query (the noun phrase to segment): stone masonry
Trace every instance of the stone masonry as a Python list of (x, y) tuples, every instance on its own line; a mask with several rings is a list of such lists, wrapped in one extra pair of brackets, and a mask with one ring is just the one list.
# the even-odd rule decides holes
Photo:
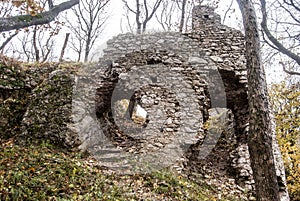
[[(209, 173), (220, 175), (226, 175), (230, 178), (234, 178), (235, 183), (251, 191), (254, 187), (247, 143), (248, 115), (247, 84), (244, 50), (244, 37), (242, 33), (220, 23), (220, 17), (207, 7), (196, 7), (193, 12), (194, 19), (193, 24), (194, 31), (185, 34), (170, 32), (135, 35), (130, 33), (119, 35), (108, 41), (101, 63), (108, 63), (108, 68), (105, 72), (106, 80), (100, 82), (96, 90), (96, 103), (95, 108), (100, 126), (105, 136), (111, 139), (113, 145), (134, 154), (140, 155), (139, 160), (147, 160), (152, 153), (156, 160), (147, 162), (160, 164), (162, 163), (171, 164), (175, 161), (165, 161), (171, 158), (176, 158), (182, 153), (176, 149), (171, 149), (167, 145), (172, 145), (172, 139), (187, 135), (184, 139), (190, 139), (183, 145), (190, 148), (185, 149), (185, 166), (193, 172), (199, 172), (204, 176)], [(205, 143), (208, 131), (204, 126), (214, 112), (213, 108), (227, 108), (226, 115), (226, 129), (221, 131), (221, 136), (210, 154), (204, 159), (197, 158), (201, 152), (201, 144)], [(126, 112), (126, 118), (120, 120), (114, 119), (115, 113), (114, 109), (116, 102), (125, 99), (129, 100), (132, 106), (139, 104), (148, 112), (148, 123), (145, 128), (139, 128), (132, 123), (129, 108)], [(92, 149), (107, 151), (96, 154), (100, 161), (111, 161), (115, 156), (111, 153), (116, 153), (116, 161), (120, 152), (111, 145), (107, 146), (103, 143), (96, 143), (97, 139), (93, 138), (93, 144)], [(116, 85), (124, 80), (130, 80), (126, 87), (119, 89), (117, 98), (113, 95)], [(194, 94), (194, 96), (184, 98), (194, 100), (185, 104), (191, 104), (190, 108), (180, 104), (185, 94)], [(141, 72), (146, 70), (155, 81), (142, 81), (141, 77), (146, 76)], [(192, 121), (190, 125), (181, 122), (189, 117), (198, 121)], [(161, 154), (158, 150), (168, 147), (167, 155)], [(280, 178), (284, 178), (284, 172), (281, 166), (281, 171), (277, 171)], [(113, 165), (120, 167), (125, 164), (120, 162)], [(178, 82), (171, 81), (175, 74)], [(164, 79), (158, 78), (160, 73), (164, 74)], [(139, 75), (135, 77), (131, 71), (135, 72)], [(178, 93), (176, 89), (186, 90)], [(282, 194), (286, 195), (285, 187)], [(172, 86), (167, 85), (172, 82)], [(278, 153), (278, 148), (274, 153)], [(124, 169), (129, 168), (125, 165)]]
[[(104, 51), (104, 55), (96, 65), (82, 65), (79, 70), (68, 71), (60, 66), (46, 68), (45, 73), (27, 68), (26, 75), (21, 74), (19, 69), (7, 69), (7, 75), (1, 76), (0, 86), (3, 90), (0, 96), (1, 110), (0, 123), (4, 125), (20, 135), (48, 139), (65, 147), (86, 150), (93, 154), (101, 165), (124, 172), (138, 166), (138, 173), (162, 167), (171, 167), (190, 176), (197, 175), (201, 178), (210, 178), (216, 185), (225, 180), (217, 178), (224, 178), (243, 189), (253, 191), (254, 187), (247, 143), (248, 125), (247, 74), (244, 52), (245, 47), (243, 34), (220, 23), (220, 17), (210, 7), (198, 6), (193, 9), (193, 30), (189, 33), (167, 32), (135, 35), (130, 33), (118, 35), (107, 42), (107, 47)], [(288, 200), (285, 184), (284, 173), (280, 152), (274, 136), (274, 153), (277, 165), (277, 173), (282, 189), (282, 200)], [(143, 108), (148, 114), (138, 122), (133, 117), (137, 107)], [(25, 101), (13, 102), (6, 101), (19, 98)], [(6, 114), (18, 114), (16, 119), (12, 115), (8, 116)], [(12, 106), (18, 109), (12, 113)], [(18, 83), (17, 88), (10, 83)], [(125, 102), (129, 103), (124, 107), (121, 103)], [(17, 129), (14, 124), (21, 124)], [(0, 130), (2, 135), (6, 130)], [(15, 80), (13, 73), (17, 75)]]

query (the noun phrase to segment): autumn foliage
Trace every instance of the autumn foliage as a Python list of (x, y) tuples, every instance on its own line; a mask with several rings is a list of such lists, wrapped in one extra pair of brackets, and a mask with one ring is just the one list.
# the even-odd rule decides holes
[(276, 128), (278, 141), (280, 146), (284, 161), (289, 192), (291, 200), (300, 200), (300, 139), (300, 83), (291, 85), (289, 85), (282, 83), (280, 84), (272, 85), (270, 93), (276, 120), (277, 127)]
[(11, 4), (16, 7), (19, 12), (19, 14), (29, 14), (33, 16), (37, 16), (36, 15), (44, 10), (38, 1), (30, 0), (23, 1), (21, 0), (3, 0), (4, 4), (5, 3)]

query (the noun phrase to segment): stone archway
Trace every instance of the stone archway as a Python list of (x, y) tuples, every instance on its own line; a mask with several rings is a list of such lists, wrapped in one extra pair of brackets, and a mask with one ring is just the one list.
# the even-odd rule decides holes
[[(195, 69), (186, 61), (182, 57), (166, 52), (168, 51), (144, 50), (130, 53), (127, 53), (125, 57), (118, 59), (113, 62), (111, 70), (108, 74), (107, 82), (110, 83), (109, 88), (107, 85), (98, 87), (96, 95), (98, 97), (96, 105), (97, 116), (104, 134), (112, 141), (115, 146), (121, 148), (125, 151), (132, 153), (146, 153), (153, 152), (153, 154), (161, 149), (164, 154), (164, 159), (170, 158), (170, 162), (175, 158), (171, 152), (183, 155), (185, 150), (191, 145), (204, 138), (203, 128), (202, 130), (203, 120), (207, 119), (208, 109), (210, 104), (207, 95), (207, 82), (200, 78)], [(149, 116), (147, 128), (136, 126), (132, 121), (129, 109), (125, 113), (124, 118), (120, 120), (115, 118), (116, 111), (114, 109), (117, 102), (124, 99), (130, 101), (129, 105), (140, 104), (147, 112)], [(126, 80), (131, 80), (133, 87), (123, 84), (128, 87), (118, 88), (121, 79)], [(130, 74), (133, 70), (136, 74)], [(164, 150), (164, 148), (169, 149), (169, 151)], [(146, 76), (145, 71), (148, 71)]]

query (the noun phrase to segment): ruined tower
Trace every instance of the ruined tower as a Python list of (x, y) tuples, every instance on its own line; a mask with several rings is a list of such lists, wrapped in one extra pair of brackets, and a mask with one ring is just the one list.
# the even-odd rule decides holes
[(215, 26), (219, 24), (221, 24), (221, 18), (219, 14), (215, 13), (213, 8), (208, 6), (197, 6), (195, 7), (194, 7), (192, 15), (192, 26), (193, 30), (199, 30), (203, 28), (204, 27), (211, 26)]

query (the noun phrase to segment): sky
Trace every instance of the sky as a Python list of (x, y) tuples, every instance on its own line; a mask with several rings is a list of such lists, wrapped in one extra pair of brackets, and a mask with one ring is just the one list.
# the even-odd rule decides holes
[[(106, 36), (105, 34), (105, 39), (112, 35), (116, 35), (120, 33), (122, 33), (120, 23), (121, 22), (125, 23), (126, 21), (124, 17), (125, 12), (124, 11), (124, 3), (120, 0), (111, 0), (111, 2), (109, 6), (109, 10), (111, 14), (111, 16), (108, 21), (107, 24), (109, 32)], [(235, 13), (231, 14), (230, 18), (226, 18), (225, 23), (227, 25), (236, 28), (241, 28), (240, 24), (241, 22), (241, 17), (239, 11), (238, 6), (235, 0), (234, 0), (232, 6), (233, 9), (235, 9)], [(229, 6), (231, 1), (227, 0), (228, 1), (220, 1), (219, 6), (219, 8), (215, 11), (218, 13), (222, 16), (223, 16), (225, 11), (228, 7)], [(157, 27), (155, 23), (155, 19), (153, 18), (149, 24), (149, 27), (150, 31), (153, 27)], [(123, 32), (126, 32), (126, 27), (125, 29), (123, 25)], [(128, 0), (131, 1), (135, 1), (133, 0)]]
[[(122, 0), (111, 0), (109, 11), (111, 15), (107, 23), (105, 31), (101, 40), (97, 48), (98, 53), (96, 54), (101, 55), (103, 50), (106, 46), (106, 41), (114, 36), (118, 35), (118, 34), (122, 33), (120, 24), (121, 22), (125, 23), (126, 21), (124, 17), (125, 12), (124, 11), (124, 5)], [(225, 19), (224, 24), (233, 28), (243, 31), (243, 27), (241, 14), (236, 0), (233, 0), (231, 8), (232, 8), (232, 11), (228, 13)], [(281, 68), (273, 65), (266, 68), (267, 80), (268, 83), (279, 82), (284, 80), (284, 74)], [(221, 15), (221, 21), (223, 22), (224, 14), (232, 2), (228, 0), (226, 1), (220, 1), (219, 6), (216, 10), (217, 13)], [(152, 23), (151, 21), (148, 28), (150, 31), (152, 28), (157, 26), (155, 19), (152, 19)], [(129, 31), (124, 28), (123, 27), (123, 33)]]
[[(96, 54), (102, 56), (102, 50), (105, 49), (107, 40), (121, 33), (122, 33), (120, 24), (121, 22), (125, 23), (126, 21), (124, 17), (125, 12), (124, 11), (124, 5), (122, 0), (111, 0), (109, 11), (111, 15), (107, 23), (105, 31), (101, 40), (98, 42), (99, 44), (96, 51), (99, 52)], [(225, 19), (224, 24), (233, 28), (243, 31), (243, 27), (241, 14), (236, 0), (233, 0), (231, 8), (232, 8), (233, 12), (228, 12), (227, 16)], [(267, 81), (269, 83), (278, 82), (284, 80), (284, 75), (282, 69), (277, 67), (272, 66), (267, 68), (266, 67)], [(217, 13), (221, 15), (221, 21), (223, 21), (224, 14), (232, 2), (228, 0), (226, 1), (220, 1), (219, 6), (216, 10)], [(157, 26), (155, 19), (152, 19), (152, 23), (151, 21), (148, 28), (150, 30)], [(129, 31), (123, 28), (123, 34)]]
[[(93, 60), (97, 60), (102, 54), (102, 50), (106, 47), (106, 41), (115, 36), (123, 32), (124, 33), (128, 32), (124, 26), (122, 30), (120, 25), (122, 21), (122, 23), (126, 24), (126, 20), (124, 16), (125, 14), (124, 7), (124, 3), (120, 0), (111, 0), (109, 5), (108, 10), (110, 16), (107, 21), (105, 29), (99, 41), (97, 41), (96, 48), (96, 55)], [(233, 0), (232, 3), (233, 3), (231, 8), (235, 11), (233, 12), (229, 12), (225, 20), (225, 25), (238, 29), (242, 31), (243, 26), (242, 23), (241, 14), (237, 4), (236, 0)], [(273, 65), (266, 69), (267, 79), (268, 83), (276, 81), (280, 81), (284, 79), (283, 75), (282, 70), (279, 65), (275, 66)], [(225, 12), (231, 3), (231, 0), (220, 1), (219, 6), (216, 11), (219, 14), (223, 17)], [(59, 38), (57, 44), (59, 50), (64, 42), (65, 34), (70, 31), (64, 29), (59, 32)], [(148, 26), (148, 30), (154, 31), (153, 30), (154, 27), (157, 28), (157, 22), (154, 21), (157, 19), (152, 19)], [(75, 54), (68, 50), (65, 54), (65, 59), (70, 60), (76, 60), (73, 55)], [(67, 0), (55, 0), (56, 5)], [(134, 3), (134, 0), (128, 0), (129, 2)], [(69, 10), (67, 13), (71, 13)], [(130, 16), (133, 18), (135, 16)]]
[[(110, 14), (110, 16), (106, 24), (106, 28), (101, 39), (98, 43), (97, 51), (98, 51), (101, 56), (102, 49), (103, 50), (106, 46), (106, 41), (115, 36), (122, 33), (126, 33), (130, 31), (126, 29), (126, 18), (124, 17), (125, 13), (124, 8), (124, 3), (120, 0), (111, 0), (111, 2), (108, 9)], [(242, 21), (238, 7), (238, 6), (235, 0), (233, 0), (232, 9), (236, 10), (234, 11), (236, 12), (229, 12), (226, 19), (224, 24), (237, 29), (241, 29), (242, 27), (241, 25)], [(228, 0), (226, 1), (221, 1), (219, 4), (219, 8), (217, 8), (216, 12), (222, 16), (220, 17), (223, 17), (225, 12), (229, 6), (231, 2), (232, 1)], [(157, 22), (155, 22), (156, 18), (153, 18), (149, 23), (147, 29), (152, 32), (154, 28), (157, 28)], [(133, 22), (134, 20), (134, 16), (130, 16), (133, 18)], [(121, 27), (121, 23), (123, 23), (122, 29)], [(135, 1), (133, 0), (128, 0), (131, 1)]]

